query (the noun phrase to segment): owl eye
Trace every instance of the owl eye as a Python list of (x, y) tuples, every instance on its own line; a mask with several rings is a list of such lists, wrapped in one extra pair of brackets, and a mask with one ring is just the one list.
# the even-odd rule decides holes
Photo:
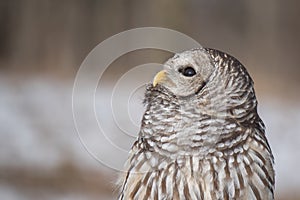
[(185, 76), (190, 77), (194, 76), (196, 73), (196, 72), (193, 67), (187, 66), (189, 67), (182, 68), (181, 67), (178, 71)]

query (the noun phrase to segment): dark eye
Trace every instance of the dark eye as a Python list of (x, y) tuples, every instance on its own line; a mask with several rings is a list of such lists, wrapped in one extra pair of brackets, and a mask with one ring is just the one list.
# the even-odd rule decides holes
[(196, 73), (196, 71), (191, 67), (190, 66), (183, 68), (179, 69), (179, 72), (183, 74), (184, 76), (191, 77), (195, 75)]

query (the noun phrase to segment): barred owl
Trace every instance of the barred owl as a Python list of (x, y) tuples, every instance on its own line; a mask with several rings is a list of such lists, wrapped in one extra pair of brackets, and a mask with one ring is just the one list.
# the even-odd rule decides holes
[(125, 171), (121, 177), (120, 182), (121, 189), (119, 199), (143, 199), (174, 200), (195, 199), (203, 200), (214, 199), (274, 199), (274, 159), (265, 134), (265, 127), (257, 112), (257, 103), (252, 80), (245, 68), (238, 60), (227, 54), (217, 50), (205, 48), (199, 48), (176, 54), (164, 64), (164, 69), (155, 76), (153, 83), (147, 86), (145, 94), (145, 100), (146, 110), (143, 116), (139, 135), (130, 152), (128, 160), (125, 166)]

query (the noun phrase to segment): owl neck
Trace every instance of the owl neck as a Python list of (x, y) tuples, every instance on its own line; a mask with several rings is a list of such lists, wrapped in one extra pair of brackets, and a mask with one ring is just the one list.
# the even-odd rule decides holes
[(247, 114), (241, 112), (235, 116), (233, 112), (235, 107), (223, 109), (223, 106), (217, 107), (212, 105), (208, 102), (201, 102), (197, 97), (189, 99), (178, 98), (167, 91), (158, 89), (148, 88), (146, 94), (145, 104), (148, 105), (142, 120), (141, 131), (139, 136), (139, 140), (146, 143), (145, 147), (149, 150), (158, 152), (169, 157), (185, 156), (189, 154), (205, 157), (208, 154), (219, 149), (226, 150), (228, 144), (232, 144), (233, 139), (238, 144), (243, 145), (243, 141), (246, 141), (247, 137), (253, 133), (250, 124), (254, 124), (258, 131), (263, 133), (264, 129), (263, 125), (256, 112), (256, 102), (251, 102), (254, 104), (251, 112)]

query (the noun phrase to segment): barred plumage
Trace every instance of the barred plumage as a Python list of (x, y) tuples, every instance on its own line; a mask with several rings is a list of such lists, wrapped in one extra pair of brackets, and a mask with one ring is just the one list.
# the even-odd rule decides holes
[(201, 48), (192, 50), (177, 54), (164, 64), (164, 71), (157, 75), (152, 85), (147, 86), (145, 97), (146, 110), (142, 120), (141, 128), (138, 139), (133, 146), (126, 164), (124, 173), (120, 181), (121, 187), (120, 199), (203, 199), (274, 199), (274, 181), (273, 156), (265, 135), (265, 127), (257, 112), (257, 103), (253, 86), (253, 82), (246, 70), (240, 62), (231, 56), (217, 50)]

